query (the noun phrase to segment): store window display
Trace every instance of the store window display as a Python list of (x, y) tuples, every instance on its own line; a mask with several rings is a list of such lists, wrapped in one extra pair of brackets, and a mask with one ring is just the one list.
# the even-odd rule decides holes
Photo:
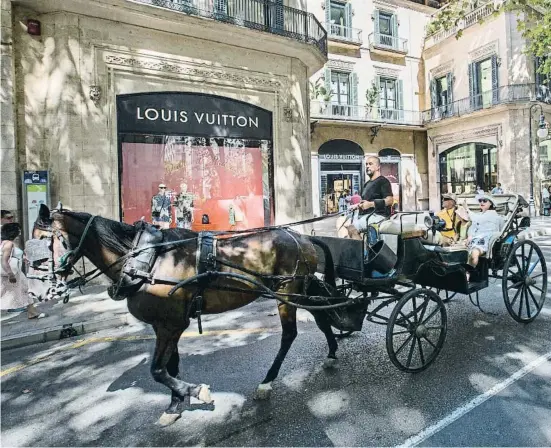
[[(144, 216), (151, 216), (152, 223), (162, 228), (183, 228), (197, 231), (212, 230), (239, 230), (270, 225), (272, 220), (271, 177), (271, 146), (268, 140), (193, 137), (185, 136), (154, 136), (124, 135), (121, 142), (122, 164), (122, 185), (121, 196), (124, 222), (132, 223)], [(151, 188), (158, 185), (158, 191), (152, 196)], [(151, 197), (150, 204), (145, 199)]]

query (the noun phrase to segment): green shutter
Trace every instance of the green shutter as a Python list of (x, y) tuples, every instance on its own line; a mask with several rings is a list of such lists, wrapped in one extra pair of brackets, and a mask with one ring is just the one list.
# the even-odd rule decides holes
[(351, 74), (350, 72), (350, 89), (351, 105), (357, 106), (358, 104), (358, 77), (356, 73), (352, 72)]
[(492, 104), (498, 104), (499, 100), (499, 72), (498, 74), (499, 68), (497, 62), (497, 55), (493, 55), (491, 60), (492, 68)]
[(376, 76), (375, 79), (375, 83), (379, 90), (379, 104), (375, 103), (374, 108), (372, 111), (372, 114), (374, 118), (379, 118), (380, 116), (380, 111), (381, 107), (385, 107), (382, 105), (383, 97), (383, 92), (382, 90), (380, 76)]
[[(325, 19), (326, 25), (329, 29), (330, 26), (331, 8), (330, 0), (325, 0)], [(330, 33), (331, 30), (330, 29), (326, 30)]]
[(469, 89), (470, 104), (472, 109), (475, 110), (480, 107), (481, 103), (477, 96), (478, 92), (478, 84), (476, 63), (472, 62), (468, 67)]
[(374, 22), (374, 44), (378, 45), (380, 44), (379, 29), (379, 10), (375, 9), (373, 14)]
[(448, 97), (447, 111), (449, 116), (453, 116), (453, 81), (454, 77), (452, 72), (451, 72), (447, 74)]
[(391, 30), (393, 38), (392, 41), (392, 48), (399, 49), (398, 28), (398, 24), (397, 17), (394, 13), (391, 17)]
[(346, 19), (344, 32), (344, 36), (349, 39), (353, 38), (351, 29), (352, 27), (352, 4), (348, 1), (345, 6), (345, 15)]
[(396, 97), (397, 95), (396, 102), (397, 106), (396, 107), (398, 110), (398, 116), (401, 121), (404, 119), (404, 115), (403, 90), (403, 81), (401, 80), (397, 80), (396, 83)]
[(437, 87), (437, 80), (433, 78), (430, 82), (429, 84), (430, 100), (431, 101), (430, 105), (431, 119), (434, 119), (439, 117), (438, 110)]
[(324, 71), (325, 83), (325, 87), (328, 95), (330, 94), (331, 88), (331, 69), (327, 67), (325, 67)]

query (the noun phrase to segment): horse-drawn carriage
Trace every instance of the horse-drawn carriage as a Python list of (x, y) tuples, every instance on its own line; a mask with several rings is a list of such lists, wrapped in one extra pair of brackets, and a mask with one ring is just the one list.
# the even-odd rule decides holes
[[(457, 294), (464, 294), (480, 309), (478, 292), (489, 286), (489, 278), (500, 279), (504, 302), (511, 317), (520, 323), (532, 322), (542, 310), (547, 288), (547, 272), (545, 259), (538, 245), (530, 240), (519, 241), (517, 235), (531, 224), (523, 212), (529, 204), (519, 195), (500, 195), (495, 197), (497, 212), (502, 215), (505, 223), (502, 231), (494, 234), (490, 240), (488, 254), (482, 257), (475, 269), (468, 265), (468, 248), (464, 245), (443, 247), (430, 241), (429, 237), (443, 227), (439, 221), (425, 212), (400, 213), (380, 224), (379, 233), (396, 237), (397, 257), (393, 257), (387, 246), (380, 241), (374, 246), (368, 244), (366, 238), (362, 241), (329, 237), (318, 237), (330, 248), (337, 276), (342, 282), (337, 288), (339, 296), (355, 296), (367, 305), (366, 318), (371, 322), (387, 325), (386, 346), (391, 360), (399, 369), (410, 372), (418, 372), (428, 367), (438, 355), (445, 340), (447, 318), (445, 304)], [(474, 195), (464, 198), (469, 209), (477, 210), (478, 202)], [(380, 311), (394, 304), (390, 317)], [(423, 229), (430, 235), (419, 236)]]
[[(447, 329), (446, 301), (458, 293), (468, 295), (479, 306), (478, 291), (489, 286), (489, 277), (501, 278), (503, 295), (508, 312), (518, 322), (531, 322), (541, 312), (547, 291), (547, 264), (539, 247), (530, 240), (519, 241), (517, 235), (530, 224), (523, 211), (528, 205), (522, 197), (515, 195), (496, 195), (497, 210), (505, 219), (503, 230), (492, 236), (487, 257), (482, 257), (468, 279), (467, 249), (463, 247), (440, 247), (429, 239), (442, 227), (436, 218), (425, 212), (398, 213), (380, 224), (378, 230), (383, 239), (373, 242), (327, 237), (314, 237), (295, 233), (287, 225), (236, 232), (208, 233), (177, 229), (160, 231), (144, 223), (132, 226), (92, 215), (63, 210), (61, 206), (51, 212), (43, 204), (33, 231), (32, 246), (39, 247), (44, 241), (50, 255), (44, 279), (67, 275), (81, 256), (88, 258), (99, 270), (71, 279), (67, 285), (75, 287), (100, 274), (106, 274), (113, 282), (111, 290), (113, 299), (127, 298), (128, 310), (137, 318), (154, 326), (157, 339), (151, 370), (154, 378), (172, 390), (172, 401), (163, 424), (172, 423), (180, 414), (182, 404), (192, 396), (206, 402), (211, 401), (207, 386), (190, 384), (178, 378), (178, 340), (193, 318), (197, 318), (201, 330), (201, 315), (218, 313), (244, 306), (261, 296), (277, 299), (282, 329), (281, 347), (266, 377), (257, 389), (257, 397), (266, 397), (297, 332), (296, 308), (304, 308), (312, 313), (329, 346), (328, 365), (336, 361), (337, 344), (332, 327), (344, 332), (359, 331), (366, 320), (387, 326), (386, 345), (391, 360), (399, 369), (409, 372), (423, 371), (435, 360), (444, 343)], [(479, 204), (474, 197), (466, 197), (467, 205), (474, 210)], [(390, 315), (383, 310), (393, 305)]]

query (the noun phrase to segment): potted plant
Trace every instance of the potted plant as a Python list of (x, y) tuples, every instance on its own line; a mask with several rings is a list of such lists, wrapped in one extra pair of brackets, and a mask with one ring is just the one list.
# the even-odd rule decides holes
[(326, 110), (328, 104), (331, 100), (333, 93), (332, 91), (328, 91), (323, 84), (322, 79), (318, 78), (314, 84), (311, 80), (310, 83), (310, 99), (314, 101), (318, 100), (319, 106), (319, 112), (322, 113)]
[(373, 81), (370, 88), (366, 89), (366, 95), (365, 93), (366, 103), (366, 117), (369, 117), (374, 105), (379, 101), (380, 89), (378, 85)]

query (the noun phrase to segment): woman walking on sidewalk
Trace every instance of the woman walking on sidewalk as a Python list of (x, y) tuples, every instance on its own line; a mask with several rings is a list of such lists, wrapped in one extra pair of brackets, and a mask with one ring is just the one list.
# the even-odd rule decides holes
[(7, 223), (2, 226), (1, 231), (1, 278), (0, 309), (9, 311), (22, 308), (26, 310), (29, 319), (42, 318), (46, 316), (44, 313), (40, 313), (34, 305), (33, 300), (28, 294), (26, 278), (21, 270), (23, 259), (23, 251), (17, 247), (14, 242), (19, 236), (21, 232), (21, 226), (17, 223)]

